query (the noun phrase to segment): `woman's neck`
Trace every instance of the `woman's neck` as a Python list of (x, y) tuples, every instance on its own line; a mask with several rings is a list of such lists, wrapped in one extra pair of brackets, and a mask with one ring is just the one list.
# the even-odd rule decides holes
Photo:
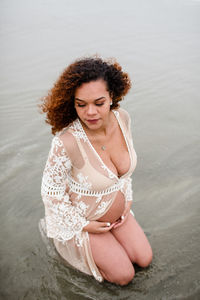
[(105, 122), (100, 128), (92, 130), (86, 126), (81, 122), (84, 129), (88, 137), (93, 138), (98, 137), (96, 136), (104, 138), (110, 135), (113, 130), (115, 126), (115, 119), (114, 115), (111, 110), (106, 121)]

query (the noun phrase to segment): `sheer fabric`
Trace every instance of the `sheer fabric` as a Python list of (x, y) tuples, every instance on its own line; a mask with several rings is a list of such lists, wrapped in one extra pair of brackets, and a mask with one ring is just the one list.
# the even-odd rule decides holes
[(121, 191), (124, 195), (125, 203), (132, 200), (132, 183), (131, 176), (136, 166), (137, 158), (133, 145), (130, 129), (130, 119), (127, 112), (123, 109), (113, 110), (113, 111), (123, 134), (128, 150), (130, 158), (130, 167), (127, 173), (120, 177), (113, 173), (104, 163), (90, 142), (78, 118), (55, 137), (53, 138), (51, 147), (44, 171), (42, 181), (41, 193), (45, 208), (45, 217), (42, 221), (46, 228), (46, 233), (49, 238), (53, 238), (55, 246), (60, 255), (72, 266), (87, 274), (94, 276), (96, 280), (100, 281), (104, 280), (93, 259), (90, 245), (88, 232), (83, 231), (83, 227), (93, 220), (97, 220), (103, 216), (109, 209), (112, 205), (118, 192)]

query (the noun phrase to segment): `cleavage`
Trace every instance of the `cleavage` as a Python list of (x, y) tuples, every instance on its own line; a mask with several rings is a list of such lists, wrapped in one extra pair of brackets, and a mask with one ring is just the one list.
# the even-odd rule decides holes
[(123, 153), (115, 153), (115, 154), (111, 156), (107, 153), (106, 152), (101, 155), (101, 157), (105, 165), (118, 177), (120, 177), (128, 172), (130, 168), (130, 160), (129, 153), (126, 151), (121, 152)]

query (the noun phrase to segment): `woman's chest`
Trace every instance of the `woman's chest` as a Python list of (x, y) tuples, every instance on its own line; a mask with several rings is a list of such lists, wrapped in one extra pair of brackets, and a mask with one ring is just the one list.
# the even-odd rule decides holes
[(105, 153), (101, 156), (104, 162), (109, 169), (115, 174), (119, 177), (125, 174), (129, 171), (130, 165), (130, 158), (129, 154), (127, 150), (121, 149), (120, 150), (121, 146), (116, 144), (113, 148), (113, 149), (112, 153)]
[(110, 136), (106, 139), (102, 139), (97, 141), (93, 143), (93, 145), (95, 149), (103, 161), (106, 166), (115, 174), (120, 177), (129, 171), (131, 162), (130, 155), (128, 147), (128, 143), (126, 142), (124, 137), (122, 134), (121, 130), (118, 130), (115, 132)]

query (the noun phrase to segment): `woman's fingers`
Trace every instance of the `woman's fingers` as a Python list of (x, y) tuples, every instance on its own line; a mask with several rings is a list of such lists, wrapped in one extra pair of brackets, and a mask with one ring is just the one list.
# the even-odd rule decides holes
[(110, 231), (113, 227), (114, 227), (115, 223), (111, 224), (110, 222), (101, 222), (100, 227), (99, 229), (104, 232)]
[(110, 227), (111, 223), (109, 222), (108, 221), (105, 225), (105, 226)]
[(122, 225), (122, 222), (118, 222), (120, 223), (115, 224), (113, 228), (115, 229), (116, 228)]
[(122, 215), (119, 221), (115, 224), (113, 228), (116, 228), (120, 226), (124, 223), (127, 218), (128, 214), (126, 215)]
[(122, 225), (126, 219), (127, 216), (123, 216), (115, 222), (113, 223), (108, 222), (94, 221), (90, 221), (90, 223), (86, 226), (85, 227), (85, 231), (87, 231), (91, 233), (101, 233), (110, 231), (113, 228), (117, 228), (117, 227)]

